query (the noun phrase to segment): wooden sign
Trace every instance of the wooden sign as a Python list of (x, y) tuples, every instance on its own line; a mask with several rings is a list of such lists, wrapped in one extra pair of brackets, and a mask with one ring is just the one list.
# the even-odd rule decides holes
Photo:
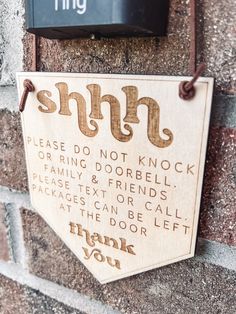
[(200, 78), (196, 85), (196, 95), (190, 102), (179, 99), (178, 92), (179, 83), (187, 78), (177, 77), (115, 75), (44, 73), (18, 73), (19, 96), (23, 94), (23, 80), (30, 79), (35, 86), (35, 91), (29, 94), (25, 110), (22, 114), (22, 121), (30, 191), (32, 205), (79, 259), (101, 283), (106, 283), (188, 258), (194, 256), (207, 141), (213, 84), (213, 78)]

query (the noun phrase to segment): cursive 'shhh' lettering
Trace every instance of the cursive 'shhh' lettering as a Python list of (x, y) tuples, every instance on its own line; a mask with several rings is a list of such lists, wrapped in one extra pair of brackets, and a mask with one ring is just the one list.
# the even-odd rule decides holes
[(55, 11), (64, 10), (76, 10), (77, 13), (82, 15), (83, 14), (86, 12), (87, 8), (87, 0), (55, 0)]
[[(168, 129), (164, 127), (163, 131), (165, 138), (160, 135), (160, 108), (157, 102), (153, 98), (147, 97), (138, 98), (138, 88), (134, 86), (126, 86), (121, 89), (126, 94), (126, 117), (123, 119), (124, 123), (125, 134), (122, 130), (121, 125), (121, 106), (119, 101), (115, 96), (108, 94), (101, 96), (101, 85), (95, 84), (87, 85), (87, 88), (90, 93), (91, 99), (91, 112), (89, 116), (92, 119), (88, 122), (86, 107), (87, 109), (86, 101), (82, 94), (75, 92), (68, 93), (68, 85), (64, 82), (60, 82), (55, 84), (55, 85), (59, 92), (60, 107), (59, 114), (61, 115), (70, 116), (73, 114), (70, 110), (69, 102), (72, 100), (76, 101), (77, 109), (78, 127), (85, 136), (92, 137), (96, 136), (98, 132), (98, 123), (94, 120), (104, 119), (102, 112), (102, 104), (107, 102), (110, 106), (111, 126), (111, 132), (115, 139), (121, 142), (129, 142), (133, 136), (133, 130), (129, 124), (138, 124), (140, 121), (138, 117), (138, 107), (142, 105), (146, 106), (148, 110), (147, 127), (147, 135), (150, 142), (158, 148), (164, 148), (169, 146), (173, 141), (173, 133)], [(42, 104), (38, 108), (40, 112), (47, 113), (54, 113), (57, 109), (56, 103), (51, 99), (52, 93), (47, 90), (42, 90), (37, 93), (37, 99)]]

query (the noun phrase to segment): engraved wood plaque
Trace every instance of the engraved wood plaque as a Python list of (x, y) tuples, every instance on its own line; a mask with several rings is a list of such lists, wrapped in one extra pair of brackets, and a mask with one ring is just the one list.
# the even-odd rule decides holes
[(213, 78), (200, 78), (196, 85), (196, 96), (191, 101), (184, 101), (178, 97), (178, 83), (189, 78), (176, 77), (81, 74), (41, 73), (17, 73), (19, 96), (23, 93), (23, 79), (30, 79), (35, 86), (35, 91), (29, 94), (22, 120), (29, 184), (32, 205), (79, 259), (101, 283), (106, 283), (172, 263), (194, 256), (206, 150), (213, 86)]

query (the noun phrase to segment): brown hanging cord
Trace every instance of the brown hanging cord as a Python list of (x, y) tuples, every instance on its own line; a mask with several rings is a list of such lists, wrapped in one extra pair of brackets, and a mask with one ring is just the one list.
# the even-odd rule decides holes
[[(23, 84), (24, 88), (24, 92), (23, 92), (19, 106), (19, 111), (22, 112), (24, 111), (25, 107), (29, 92), (33, 92), (35, 89), (35, 88), (33, 84), (30, 80), (26, 79)], [(34, 73), (35, 72), (38, 70), (38, 39), (37, 35), (35, 35), (33, 36), (32, 55), (32, 65), (31, 69)]]
[(22, 96), (21, 99), (19, 106), (19, 111), (22, 112), (24, 111), (26, 102), (29, 92), (33, 92), (35, 89), (35, 88), (32, 82), (31, 81), (26, 79), (25, 81), (24, 79), (24, 91)]
[(204, 71), (206, 67), (203, 63), (199, 65), (196, 70), (197, 48), (197, 41), (196, 26), (197, 22), (196, 13), (196, 0), (190, 0), (190, 54), (190, 58), (189, 69), (193, 76), (193, 78), (190, 82), (186, 81), (180, 83), (179, 88), (179, 97), (185, 100), (191, 100), (195, 95), (196, 90), (195, 89), (194, 84)]
[(194, 84), (200, 76), (204, 71), (206, 67), (205, 66), (203, 63), (199, 65), (191, 81), (184, 81), (180, 83), (179, 88), (179, 97), (185, 100), (190, 100), (195, 97), (196, 90), (194, 86)]
[(194, 74), (196, 70), (196, 62), (197, 54), (196, 45), (197, 41), (196, 34), (196, 4), (195, 0), (190, 0), (190, 60), (189, 69), (191, 74)]
[(35, 72), (38, 70), (38, 36), (36, 35), (33, 36), (33, 40), (32, 57), (32, 71)]

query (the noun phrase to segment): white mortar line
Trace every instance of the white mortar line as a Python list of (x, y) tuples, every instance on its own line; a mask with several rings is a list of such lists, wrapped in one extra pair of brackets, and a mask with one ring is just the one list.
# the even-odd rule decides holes
[(83, 311), (89, 314), (120, 314), (120, 312), (111, 308), (110, 306), (101, 303), (75, 291), (56, 284), (44, 279), (34, 276), (30, 274), (25, 270), (17, 264), (2, 262), (0, 260), (0, 273), (5, 276), (23, 285), (26, 285), (34, 290), (38, 290), (45, 295), (78, 310)]
[(24, 193), (13, 190), (10, 190), (10, 189), (6, 187), (0, 186), (0, 202), (3, 203), (14, 203), (15, 205), (15, 207), (19, 208), (23, 207), (31, 210), (34, 211), (34, 210), (31, 204), (30, 197), (28, 193)]
[(22, 267), (27, 268), (26, 254), (25, 251), (24, 240), (22, 224), (19, 208), (16, 207), (14, 203), (4, 203), (7, 215), (8, 229), (10, 244), (14, 262), (22, 265)]
[(30, 198), (28, 193), (23, 193), (13, 190), (9, 190), (9, 188), (0, 186), (0, 202), (4, 204), (6, 210), (7, 218), (9, 239), (11, 248), (12, 256), (13, 254), (13, 260), (17, 263), (21, 263), (22, 267), (27, 268), (27, 262), (25, 249), (24, 242), (23, 231), (21, 217), (19, 210), (19, 208), (23, 207), (33, 209), (30, 202)]
[(196, 254), (195, 259), (201, 262), (205, 262), (217, 265), (227, 269), (236, 271), (236, 247), (232, 247), (224, 244), (200, 238), (198, 238)]
[(0, 102), (0, 110), (2, 109), (6, 109), (10, 111), (10, 112), (14, 112), (19, 111), (18, 103), (18, 99), (17, 90), (16, 86), (0, 86), (0, 93), (1, 97)]

